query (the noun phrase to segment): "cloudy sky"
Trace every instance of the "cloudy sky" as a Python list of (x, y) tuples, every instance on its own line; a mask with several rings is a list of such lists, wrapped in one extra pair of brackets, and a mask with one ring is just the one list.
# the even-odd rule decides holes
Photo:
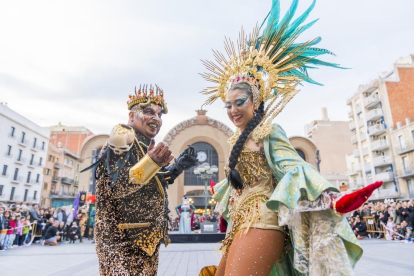
[[(7, 102), (10, 108), (42, 126), (56, 125), (59, 121), (66, 125), (86, 126), (95, 133), (108, 133), (114, 124), (127, 121), (126, 99), (128, 94), (133, 92), (134, 86), (143, 83), (156, 83), (164, 89), (170, 112), (164, 119), (164, 123), (158, 141), (177, 123), (193, 116), (206, 98), (198, 92), (208, 85), (197, 73), (205, 71), (199, 59), (213, 59), (211, 48), (223, 50), (223, 39), (225, 35), (235, 40), (242, 24), (248, 32), (264, 18), (271, 6), (271, 0), (246, 1), (240, 0), (114, 1), (0, 1), (0, 101)], [(289, 136), (302, 135), (304, 124), (321, 117), (321, 108), (327, 106), (330, 120), (348, 120), (346, 99), (356, 91), (357, 87), (391, 67), (396, 59), (414, 52), (414, 0), (319, 0), (308, 20), (321, 19), (301, 37), (303, 41), (319, 36), (323, 38), (320, 45), (336, 53), (337, 57), (328, 57), (328, 61), (333, 61), (353, 69), (343, 70), (324, 68), (311, 72), (312, 76), (325, 86), (304, 85), (299, 93), (275, 120), (285, 128)], [(209, 107), (207, 115), (231, 126), (220, 101)], [(312, 0), (301, 0), (298, 12), (305, 10)], [(291, 0), (281, 0), (283, 12), (290, 4)]]

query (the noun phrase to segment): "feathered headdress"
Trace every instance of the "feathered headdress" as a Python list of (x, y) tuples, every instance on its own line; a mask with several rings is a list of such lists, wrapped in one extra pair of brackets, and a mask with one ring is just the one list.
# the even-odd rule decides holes
[[(289, 100), (298, 92), (297, 85), (303, 81), (315, 84), (322, 85), (308, 76), (307, 70), (319, 66), (327, 66), (341, 68), (338, 64), (326, 62), (316, 58), (322, 54), (334, 54), (326, 49), (313, 47), (321, 41), (321, 37), (302, 43), (295, 42), (299, 35), (312, 26), (318, 20), (303, 24), (314, 7), (316, 0), (311, 5), (305, 12), (292, 22), (299, 0), (294, 0), (284, 17), (280, 20), (280, 0), (273, 0), (271, 10), (260, 27), (256, 26), (251, 34), (246, 36), (242, 28), (236, 44), (225, 38), (225, 48), (227, 57), (221, 53), (213, 50), (216, 62), (202, 61), (206, 68), (210, 71), (201, 75), (207, 80), (218, 84), (213, 87), (208, 87), (201, 92), (210, 96), (204, 104), (210, 104), (219, 98), (225, 101), (227, 91), (236, 83), (245, 82), (257, 88), (253, 90), (254, 103), (257, 107), (261, 101), (266, 104), (265, 114), (260, 125), (269, 125), (276, 115), (280, 113)], [(266, 27), (262, 28), (267, 21)]]

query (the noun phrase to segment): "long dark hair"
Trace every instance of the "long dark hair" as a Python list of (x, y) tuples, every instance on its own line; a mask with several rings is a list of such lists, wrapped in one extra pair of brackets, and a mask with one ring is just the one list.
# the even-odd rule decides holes
[[(243, 182), (241, 178), (240, 174), (235, 168), (245, 143), (250, 134), (261, 121), (263, 117), (264, 113), (264, 102), (261, 102), (253, 118), (248, 123), (246, 127), (243, 131), (234, 145), (230, 154), (228, 168), (229, 166), (228, 180), (231, 185), (236, 189), (243, 189)], [(230, 88), (230, 90), (234, 90), (238, 89), (246, 92), (253, 102), (253, 93), (250, 84), (242, 82), (235, 85)]]

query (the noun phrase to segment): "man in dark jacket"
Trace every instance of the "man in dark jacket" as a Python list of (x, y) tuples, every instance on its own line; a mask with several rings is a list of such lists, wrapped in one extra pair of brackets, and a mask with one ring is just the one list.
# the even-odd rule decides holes
[(367, 227), (364, 221), (363, 221), (358, 217), (356, 217), (355, 220), (356, 222), (353, 228), (355, 234), (358, 239), (362, 239), (366, 238), (368, 234), (367, 233)]
[(55, 221), (54, 221), (53, 225), (49, 227), (47, 231), (46, 230), (45, 238), (42, 242), (42, 245), (47, 244), (53, 246), (57, 245), (57, 243), (60, 238), (60, 232), (58, 231), (59, 221), (57, 220)]
[(32, 208), (30, 212), (30, 223), (33, 223), (35, 220), (40, 221), (41, 217), (40, 218), (39, 208), (38, 204), (33, 204)]

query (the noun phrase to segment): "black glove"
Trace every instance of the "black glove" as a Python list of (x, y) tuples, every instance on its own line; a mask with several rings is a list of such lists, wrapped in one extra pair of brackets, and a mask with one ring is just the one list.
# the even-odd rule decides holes
[(175, 163), (170, 165), (164, 169), (164, 171), (163, 175), (165, 180), (168, 184), (172, 184), (177, 177), (185, 170), (194, 167), (197, 163), (198, 162), (195, 150), (192, 146), (188, 146), (188, 148), (181, 153), (175, 160)]

